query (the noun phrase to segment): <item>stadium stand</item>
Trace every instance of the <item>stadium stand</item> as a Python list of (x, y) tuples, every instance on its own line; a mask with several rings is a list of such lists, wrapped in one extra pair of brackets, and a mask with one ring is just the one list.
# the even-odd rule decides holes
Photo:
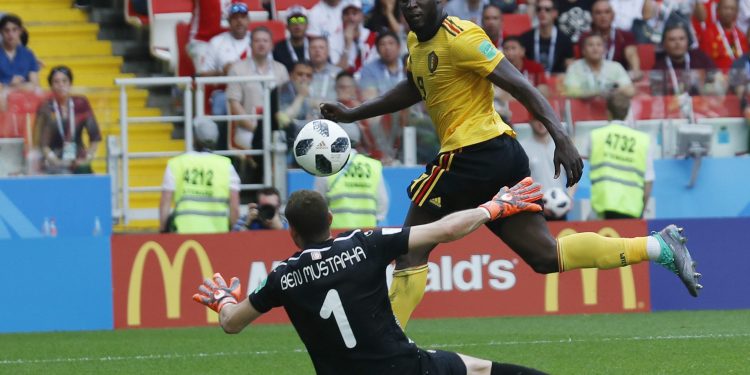
[(527, 14), (503, 14), (503, 34), (508, 36), (515, 35), (520, 35), (532, 28), (532, 24), (531, 20)]
[(134, 10), (133, 4), (131, 0), (123, 0), (124, 13), (126, 22), (131, 25), (137, 27), (149, 26), (149, 17), (146, 15), (139, 14)]

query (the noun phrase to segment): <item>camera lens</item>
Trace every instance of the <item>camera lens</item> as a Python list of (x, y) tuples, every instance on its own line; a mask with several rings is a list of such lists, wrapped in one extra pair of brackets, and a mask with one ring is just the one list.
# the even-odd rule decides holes
[(272, 219), (275, 215), (276, 214), (276, 210), (275, 206), (267, 204), (263, 204), (258, 207), (258, 215), (259, 219), (264, 220), (268, 220)]

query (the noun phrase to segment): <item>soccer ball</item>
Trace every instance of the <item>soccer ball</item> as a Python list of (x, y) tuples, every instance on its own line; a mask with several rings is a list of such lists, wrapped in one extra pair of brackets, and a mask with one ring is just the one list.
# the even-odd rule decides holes
[(304, 170), (313, 175), (322, 177), (334, 174), (341, 170), (347, 162), (350, 155), (351, 147), (350, 140), (347, 134), (339, 124), (328, 120), (321, 119), (309, 122), (299, 132), (294, 143), (294, 155), (297, 162)]
[(571, 209), (571, 199), (563, 189), (559, 188), (551, 188), (544, 193), (542, 198), (545, 210), (545, 212), (549, 212), (556, 218), (561, 218)]

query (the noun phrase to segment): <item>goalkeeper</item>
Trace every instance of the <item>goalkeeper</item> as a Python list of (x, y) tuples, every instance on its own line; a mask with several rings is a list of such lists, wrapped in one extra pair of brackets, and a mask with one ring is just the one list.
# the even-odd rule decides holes
[(332, 238), (330, 230), (332, 215), (323, 196), (311, 190), (297, 191), (291, 195), (285, 210), (292, 239), (301, 250), (281, 262), (246, 300), (241, 301), (240, 280), (232, 277), (228, 286), (220, 274), (205, 280), (194, 300), (218, 312), (221, 326), (227, 333), (238, 333), (258, 317), (275, 307), (283, 306), (306, 348), (318, 374), (429, 374), (434, 375), (447, 374), (541, 374), (536, 370), (516, 365), (493, 362), (445, 351), (420, 349), (407, 337), (395, 318), (388, 297), (385, 269), (399, 255), (421, 251), (440, 242), (456, 241), (487, 222), (522, 212), (540, 212), (541, 207), (533, 202), (541, 197), (540, 186), (528, 178), (512, 188), (505, 187), (489, 201), (476, 208), (456, 212), (430, 224), (403, 228), (384, 228), (364, 232), (358, 229)]

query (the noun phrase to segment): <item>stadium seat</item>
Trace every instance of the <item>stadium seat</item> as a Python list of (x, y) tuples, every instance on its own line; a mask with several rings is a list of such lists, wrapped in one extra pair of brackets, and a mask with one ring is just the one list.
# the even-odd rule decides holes
[(527, 14), (503, 14), (503, 34), (509, 36), (514, 36), (522, 34), (532, 28), (531, 20)]
[(175, 28), (175, 36), (177, 43), (178, 56), (177, 61), (177, 65), (175, 71), (177, 76), (191, 76), (195, 74), (196, 70), (191, 59), (188, 54), (187, 49), (187, 44), (189, 40), (190, 28), (190, 24), (186, 22), (179, 22)]
[(515, 100), (512, 100), (507, 103), (511, 112), (511, 120), (512, 124), (516, 125), (517, 124), (528, 123), (532, 118), (530, 114), (524, 106), (519, 102)]
[(24, 138), (28, 146), (31, 142), (30, 138), (36, 112), (43, 97), (31, 92), (19, 91), (14, 91), (8, 94), (7, 101), (8, 106), (3, 119), (0, 120), (3, 125), (0, 131), (0, 137)]
[(143, 15), (136, 13), (132, 4), (132, 0), (123, 0), (125, 21), (131, 25), (136, 27), (149, 26), (149, 19), (148, 15)]
[(635, 120), (664, 119), (679, 119), (684, 118), (680, 111), (678, 99), (674, 96), (661, 96), (637, 95), (631, 102), (631, 111), (632, 115)]
[(286, 37), (286, 25), (284, 22), (276, 20), (269, 20), (267, 21), (254, 21), (249, 24), (249, 29), (251, 30), (259, 26), (265, 26), (271, 31), (273, 43), (275, 44), (285, 39)]
[(606, 107), (606, 103), (602, 100), (592, 99), (585, 100), (579, 99), (568, 99), (570, 104), (569, 109), (571, 118), (574, 124), (580, 121), (608, 120), (608, 115)]
[(640, 62), (640, 69), (643, 71), (647, 71), (652, 69), (655, 63), (655, 45), (651, 44), (637, 44), (637, 49)]
[(693, 101), (693, 111), (697, 119), (698, 118), (716, 118), (720, 117), (725, 118), (738, 118), (742, 117), (740, 105), (740, 99), (734, 95), (727, 95), (725, 96), (696, 96), (692, 97)]

